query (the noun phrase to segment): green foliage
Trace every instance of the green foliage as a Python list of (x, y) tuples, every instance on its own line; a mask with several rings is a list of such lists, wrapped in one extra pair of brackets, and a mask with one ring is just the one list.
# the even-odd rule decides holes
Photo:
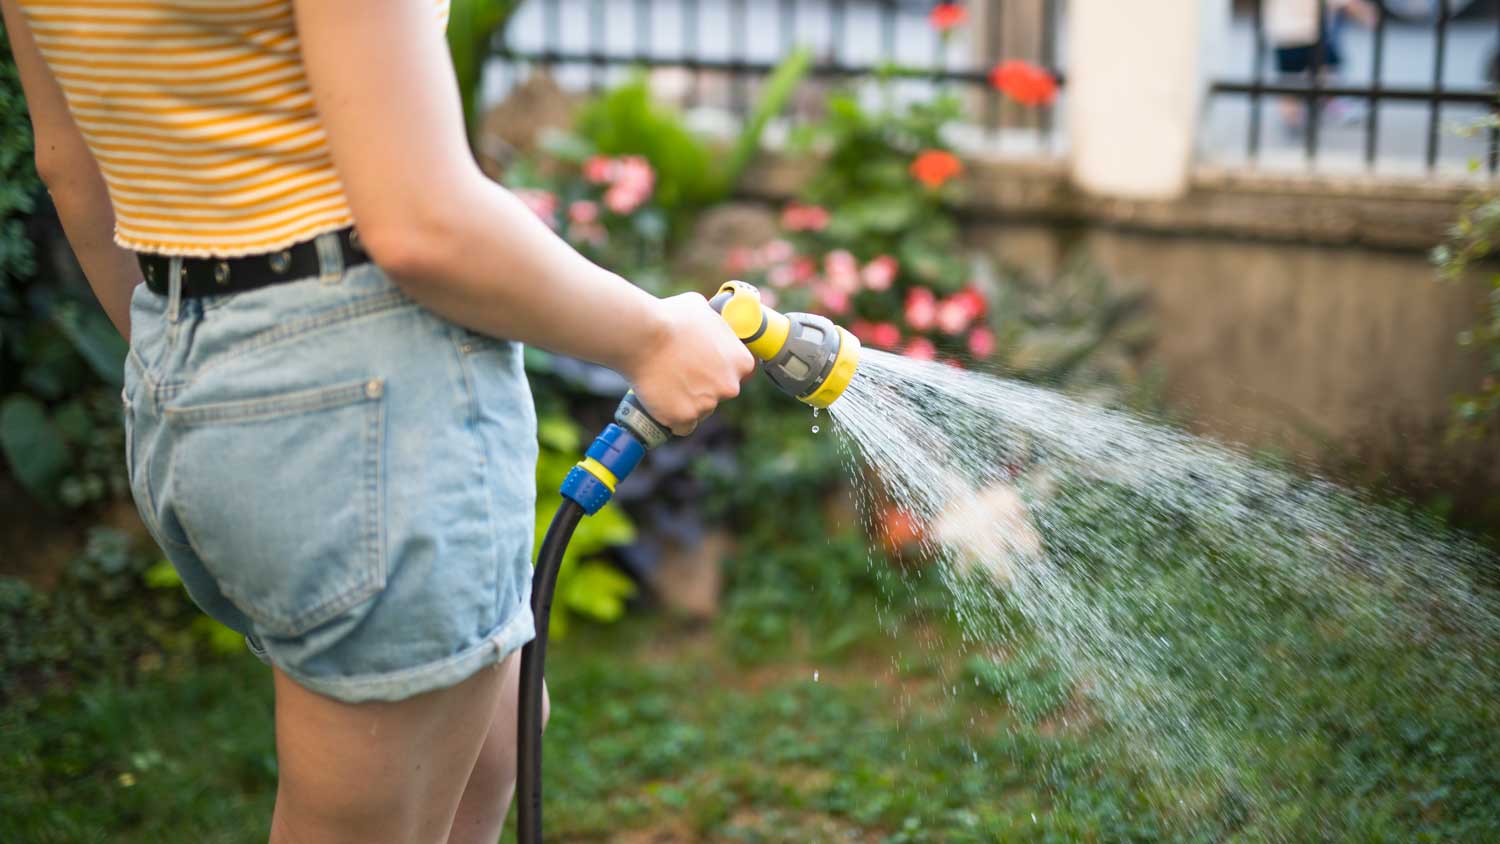
[(44, 592), (14, 578), (0, 577), (0, 703), (27, 695), (28, 690), (95, 681), (124, 682), (169, 663), (193, 664), (205, 648), (223, 650), (227, 632), (236, 651), (243, 649), (242, 638), (201, 615), (186, 594), (169, 565), (161, 561), (154, 546), (111, 528), (92, 528), (84, 552), (66, 565), (56, 586)]
[(676, 229), (681, 229), (698, 211), (727, 198), (759, 150), (765, 126), (785, 108), (811, 66), (811, 54), (803, 48), (790, 53), (774, 71), (725, 159), (705, 140), (690, 130), (677, 110), (652, 101), (646, 77), (640, 76), (589, 103), (580, 114), (576, 130), (600, 155), (642, 155), (657, 172), (657, 201), (666, 211)]
[(505, 26), (518, 5), (517, 0), (450, 0), (447, 37), (462, 101), (467, 125), (472, 133), (478, 124), (483, 65), (498, 34)]
[(1458, 220), (1450, 230), (1447, 242), (1433, 250), (1432, 257), (1442, 279), (1450, 283), (1467, 284), (1475, 272), (1482, 272), (1489, 289), (1475, 324), (1458, 335), (1457, 341), (1460, 346), (1481, 356), (1486, 373), (1473, 391), (1456, 396), (1453, 401), (1454, 434), (1465, 437), (1482, 438), (1500, 431), (1500, 337), (1500, 273), (1494, 266), (1500, 246), (1500, 195), (1488, 191), (1475, 194), (1463, 204)]
[(125, 494), (118, 396), (126, 347), (75, 269), (53, 260), (38, 261), (38, 244), (47, 259), (54, 250), (49, 236), (35, 242), (37, 233), (53, 230), (33, 215), (46, 205), (37, 201), (44, 194), (34, 170), (30, 127), (9, 47), (0, 44), (0, 455), (17, 481), (38, 501), (74, 508)]
[[(550, 634), (555, 637), (565, 636), (569, 628), (569, 615), (575, 615), (601, 622), (614, 622), (623, 615), (626, 603), (635, 593), (635, 584), (616, 569), (603, 563), (591, 560), (611, 547), (631, 543), (635, 538), (635, 527), (619, 507), (609, 504), (597, 513), (581, 521), (565, 551), (558, 577), (550, 621)], [(537, 469), (537, 498), (535, 528), (535, 545), (538, 549), (561, 499), (556, 495), (569, 471), (578, 460), (584, 445), (581, 429), (571, 419), (559, 413), (541, 415), (537, 424), (540, 447)]]

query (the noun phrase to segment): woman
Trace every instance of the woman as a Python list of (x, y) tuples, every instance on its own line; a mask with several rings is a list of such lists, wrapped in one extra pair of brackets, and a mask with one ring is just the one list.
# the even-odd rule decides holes
[(482, 177), (467, 148), (460, 102), (442, 31), (447, 1), (421, 0), (0, 0), (35, 130), (37, 166), (97, 297), (130, 344), (124, 396), (131, 487), (142, 516), (203, 609), (238, 630), (272, 668), (280, 778), (271, 841), (494, 842), (513, 789), (517, 649), (533, 635), (528, 603), (533, 504), (534, 418), (516, 341), (599, 362), (625, 374), (652, 415), (685, 435), (752, 370), (752, 358), (699, 295), (658, 300), (575, 254), (507, 191)]

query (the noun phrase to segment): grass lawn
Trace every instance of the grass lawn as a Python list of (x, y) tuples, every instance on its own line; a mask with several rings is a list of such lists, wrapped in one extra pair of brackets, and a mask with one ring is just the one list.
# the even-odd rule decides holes
[[(1019, 722), (977, 676), (968, 679), (951, 654), (952, 635), (941, 623), (923, 624), (901, 641), (879, 632), (872, 620), (836, 638), (799, 628), (784, 645), (749, 660), (734, 655), (724, 628), (690, 630), (655, 615), (639, 615), (611, 627), (580, 626), (553, 648), (549, 676), (556, 704), (547, 740), (547, 823), (551, 841), (684, 842), (866, 842), (1075, 840), (1106, 813), (1115, 816), (1098, 840), (1130, 840), (1112, 803), (1131, 788), (1091, 788), (1101, 806), (1055, 806), (1059, 784), (1096, 779), (1095, 765), (1061, 717)], [(217, 658), (192, 668), (149, 670), (127, 684), (101, 683), (10, 706), (0, 719), (0, 842), (100, 841), (197, 842), (264, 841), (274, 790), (269, 676), (252, 657)]]

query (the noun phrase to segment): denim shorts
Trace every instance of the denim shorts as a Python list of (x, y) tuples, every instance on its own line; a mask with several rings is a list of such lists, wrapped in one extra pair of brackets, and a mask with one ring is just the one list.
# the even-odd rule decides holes
[(137, 286), (131, 301), (131, 338), (123, 394), (129, 479), (139, 512), (199, 607), (246, 638), (255, 654), (314, 692), (344, 701), (397, 700), (459, 682), (517, 649), (535, 635), (529, 607), (535, 496), (536, 421), (518, 344), (469, 331), (417, 305), (372, 263), (344, 270), (334, 249), (324, 249), (320, 276), (238, 293), (183, 300), (179, 293), (180, 261), (173, 261), (168, 296)]

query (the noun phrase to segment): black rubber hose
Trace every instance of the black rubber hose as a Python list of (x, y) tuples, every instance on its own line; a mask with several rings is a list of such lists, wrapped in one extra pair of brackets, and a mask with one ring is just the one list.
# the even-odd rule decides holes
[(534, 616), (535, 638), (522, 649), (519, 685), (517, 750), (518, 754), (517, 792), (518, 796), (517, 839), (519, 844), (542, 844), (542, 716), (544, 667), (550, 612), (557, 578), (565, 550), (584, 513), (582, 507), (572, 500), (565, 499), (553, 517), (538, 554), (532, 582), (531, 607)]

